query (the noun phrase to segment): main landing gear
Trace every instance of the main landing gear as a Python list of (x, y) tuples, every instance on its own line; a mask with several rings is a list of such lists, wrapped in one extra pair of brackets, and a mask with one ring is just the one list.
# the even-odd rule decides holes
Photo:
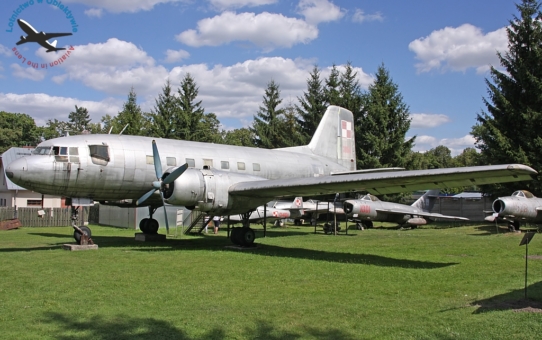
[(145, 218), (140, 221), (139, 226), (140, 231), (145, 234), (154, 235), (158, 233), (159, 225), (158, 221), (157, 220), (152, 218), (153, 214), (156, 210), (158, 208), (154, 208), (150, 206), (149, 207), (149, 214), (150, 218)]
[(241, 214), (243, 227), (234, 227), (231, 232), (230, 239), (234, 244), (239, 246), (246, 247), (250, 247), (254, 245), (255, 235), (254, 230), (249, 227), (249, 217), (251, 212), (247, 213)]

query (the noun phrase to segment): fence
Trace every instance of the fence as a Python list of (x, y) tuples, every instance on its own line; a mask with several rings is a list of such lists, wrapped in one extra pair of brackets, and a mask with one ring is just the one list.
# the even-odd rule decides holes
[[(0, 221), (17, 217), (21, 221), (22, 226), (31, 227), (67, 226), (72, 226), (71, 213), (71, 208), (32, 208), (26, 207), (17, 209), (9, 207), (2, 207), (0, 210)], [(84, 207), (84, 216), (85, 222), (96, 223), (98, 213), (98, 209), (93, 207)], [(79, 225), (83, 224), (82, 217), (83, 217), (81, 211), (79, 214)]]

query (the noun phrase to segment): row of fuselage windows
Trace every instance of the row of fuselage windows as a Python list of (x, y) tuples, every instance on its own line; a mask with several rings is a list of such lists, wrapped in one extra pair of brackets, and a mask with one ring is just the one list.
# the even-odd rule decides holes
[[(214, 168), (213, 159), (203, 159), (203, 168), (206, 169)], [(177, 161), (175, 157), (166, 157), (166, 162), (167, 166), (177, 166)], [(230, 170), (230, 161), (220, 161), (220, 169), (225, 170)], [(243, 171), (247, 170), (245, 162), (235, 162), (238, 170)], [(195, 159), (191, 158), (186, 158), (185, 161), (188, 166), (194, 168), (196, 167), (195, 163)], [(252, 171), (261, 171), (260, 163), (252, 163)], [(147, 154), (146, 159), (146, 164), (154, 164), (153, 156)]]

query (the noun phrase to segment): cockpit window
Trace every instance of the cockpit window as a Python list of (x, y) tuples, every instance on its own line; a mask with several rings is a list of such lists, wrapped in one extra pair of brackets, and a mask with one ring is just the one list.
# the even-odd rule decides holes
[(361, 200), (366, 201), (380, 201), (376, 196), (369, 194), (367, 194), (361, 198)]
[(533, 198), (534, 196), (531, 192), (524, 190), (517, 190), (519, 191), (515, 191), (512, 195), (514, 197), (520, 197), (529, 198)]
[(51, 151), (51, 147), (49, 146), (45, 147), (37, 147), (32, 153), (35, 155), (49, 155)]
[(109, 154), (108, 146), (106, 145), (89, 145), (89, 150), (91, 158), (93, 163), (99, 165), (107, 165), (110, 159)]
[(68, 147), (53, 146), (53, 155), (55, 155), (55, 160), (58, 162), (68, 162)]

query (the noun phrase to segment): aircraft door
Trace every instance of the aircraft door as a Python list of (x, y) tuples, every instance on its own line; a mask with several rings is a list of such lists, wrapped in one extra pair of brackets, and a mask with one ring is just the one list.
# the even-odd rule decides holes
[(204, 192), (204, 200), (199, 203), (200, 207), (200, 210), (205, 211), (209, 211), (213, 208), (215, 199), (216, 191), (216, 186), (215, 177), (212, 171), (204, 169), (200, 171), (202, 172), (205, 185)]

